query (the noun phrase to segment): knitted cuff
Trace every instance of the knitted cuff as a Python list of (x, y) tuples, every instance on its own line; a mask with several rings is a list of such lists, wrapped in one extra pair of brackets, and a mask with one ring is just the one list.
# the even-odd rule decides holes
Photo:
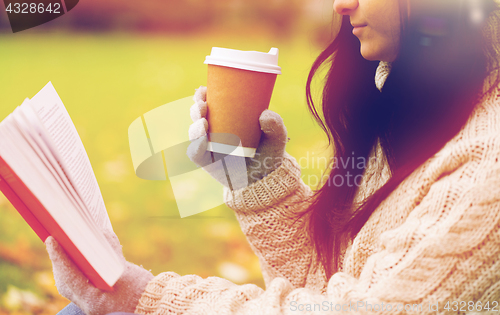
[(285, 152), (282, 164), (274, 171), (262, 179), (242, 189), (232, 191), (228, 189), (224, 189), (224, 200), (227, 206), (234, 210), (243, 211), (262, 210), (277, 203), (298, 189), (301, 184), (301, 173), (300, 168), (295, 158)]
[[(158, 275), (151, 280), (147, 285), (139, 301), (135, 310), (135, 313), (142, 314), (151, 314), (156, 312), (159, 307), (161, 302), (164, 297), (166, 288), (168, 284), (171, 279), (179, 278), (180, 276), (173, 272), (165, 272)], [(175, 297), (175, 291), (170, 293)]]

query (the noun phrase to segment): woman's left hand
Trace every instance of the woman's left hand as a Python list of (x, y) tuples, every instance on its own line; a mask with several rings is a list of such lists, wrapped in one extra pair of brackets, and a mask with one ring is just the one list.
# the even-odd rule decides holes
[(86, 314), (104, 314), (121, 311), (124, 312), (134, 312), (140, 298), (148, 282), (154, 277), (152, 273), (139, 266), (126, 261), (123, 255), (120, 243), (114, 232), (107, 230), (104, 234), (118, 255), (123, 259), (125, 266), (125, 271), (113, 287), (114, 291), (104, 291), (96, 288), (70, 259), (64, 250), (52, 236), (48, 237), (45, 242), (48, 253), (53, 265), (53, 272), (57, 288), (60, 294), (73, 302)]

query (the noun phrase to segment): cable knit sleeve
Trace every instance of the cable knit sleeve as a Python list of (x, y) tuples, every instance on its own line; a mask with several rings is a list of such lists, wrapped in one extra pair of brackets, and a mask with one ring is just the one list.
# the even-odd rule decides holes
[(282, 165), (272, 173), (261, 180), (245, 188), (235, 191), (225, 189), (225, 203), (234, 210), (243, 232), (246, 236), (253, 250), (259, 258), (266, 286), (276, 277), (281, 277), (286, 279), (295, 287), (311, 286), (317, 289), (326, 289), (326, 278), (319, 281), (321, 269), (315, 260), (312, 243), (308, 236), (305, 217), (298, 218), (297, 214), (307, 209), (309, 202), (308, 198), (312, 196), (312, 191), (300, 178), (300, 169), (296, 159), (286, 153)]

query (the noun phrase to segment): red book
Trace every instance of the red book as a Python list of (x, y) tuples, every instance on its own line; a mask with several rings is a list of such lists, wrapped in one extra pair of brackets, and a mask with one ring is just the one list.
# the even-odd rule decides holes
[(41, 91), (30, 100), (28, 99), (11, 114), (0, 123), (0, 189), (43, 242), (50, 235), (56, 239), (76, 265), (96, 287), (105, 290), (110, 290), (124, 271), (124, 265), (104, 236), (103, 230), (112, 229), (97, 182), (82, 142), (70, 117), (50, 81)]
[[(0, 191), (2, 191), (5, 196), (17, 210), (23, 218), (30, 226), (38, 236), (44, 243), (47, 237), (51, 235), (38, 220), (31, 212), (25, 204), (22, 199), (18, 197), (16, 193), (11, 189), (9, 185), (4, 178), (0, 175)], [(0, 156), (0, 174), (8, 174), (9, 170), (5, 167), (8, 167)]]

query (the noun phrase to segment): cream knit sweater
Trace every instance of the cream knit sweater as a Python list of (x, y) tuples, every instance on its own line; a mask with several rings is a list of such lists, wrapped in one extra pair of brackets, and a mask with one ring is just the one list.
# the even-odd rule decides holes
[[(464, 128), (435, 155), (412, 173), (377, 208), (344, 254), (342, 270), (327, 280), (316, 257), (312, 243), (306, 231), (306, 222), (301, 220), (294, 222), (288, 217), (308, 206), (303, 200), (313, 192), (300, 180), (300, 169), (295, 159), (287, 154), (282, 165), (270, 175), (246, 188), (232, 192), (226, 189), (225, 198), (227, 205), (234, 210), (244, 233), (260, 260), (266, 286), (266, 291), (252, 284), (238, 285), (217, 277), (203, 278), (194, 275), (180, 276), (172, 272), (162, 273), (149, 282), (136, 309), (137, 314), (330, 314), (341, 310), (355, 314), (372, 312), (392, 314), (412, 312), (416, 314), (457, 313), (456, 310), (471, 311), (484, 307), (500, 312), (500, 87), (496, 86), (475, 108)], [(485, 33), (493, 45), (489, 54), (490, 76), (485, 82), (485, 92), (500, 75), (499, 63), (500, 41), (500, 14), (497, 10), (491, 18)], [(368, 165), (367, 172), (383, 172), (382, 181), (375, 182), (364, 180), (357, 198), (362, 198), (388, 179), (387, 167), (378, 148), (375, 153), (378, 158)], [(377, 83), (380, 87), (387, 72), (387, 64), (380, 64), (377, 75)]]

